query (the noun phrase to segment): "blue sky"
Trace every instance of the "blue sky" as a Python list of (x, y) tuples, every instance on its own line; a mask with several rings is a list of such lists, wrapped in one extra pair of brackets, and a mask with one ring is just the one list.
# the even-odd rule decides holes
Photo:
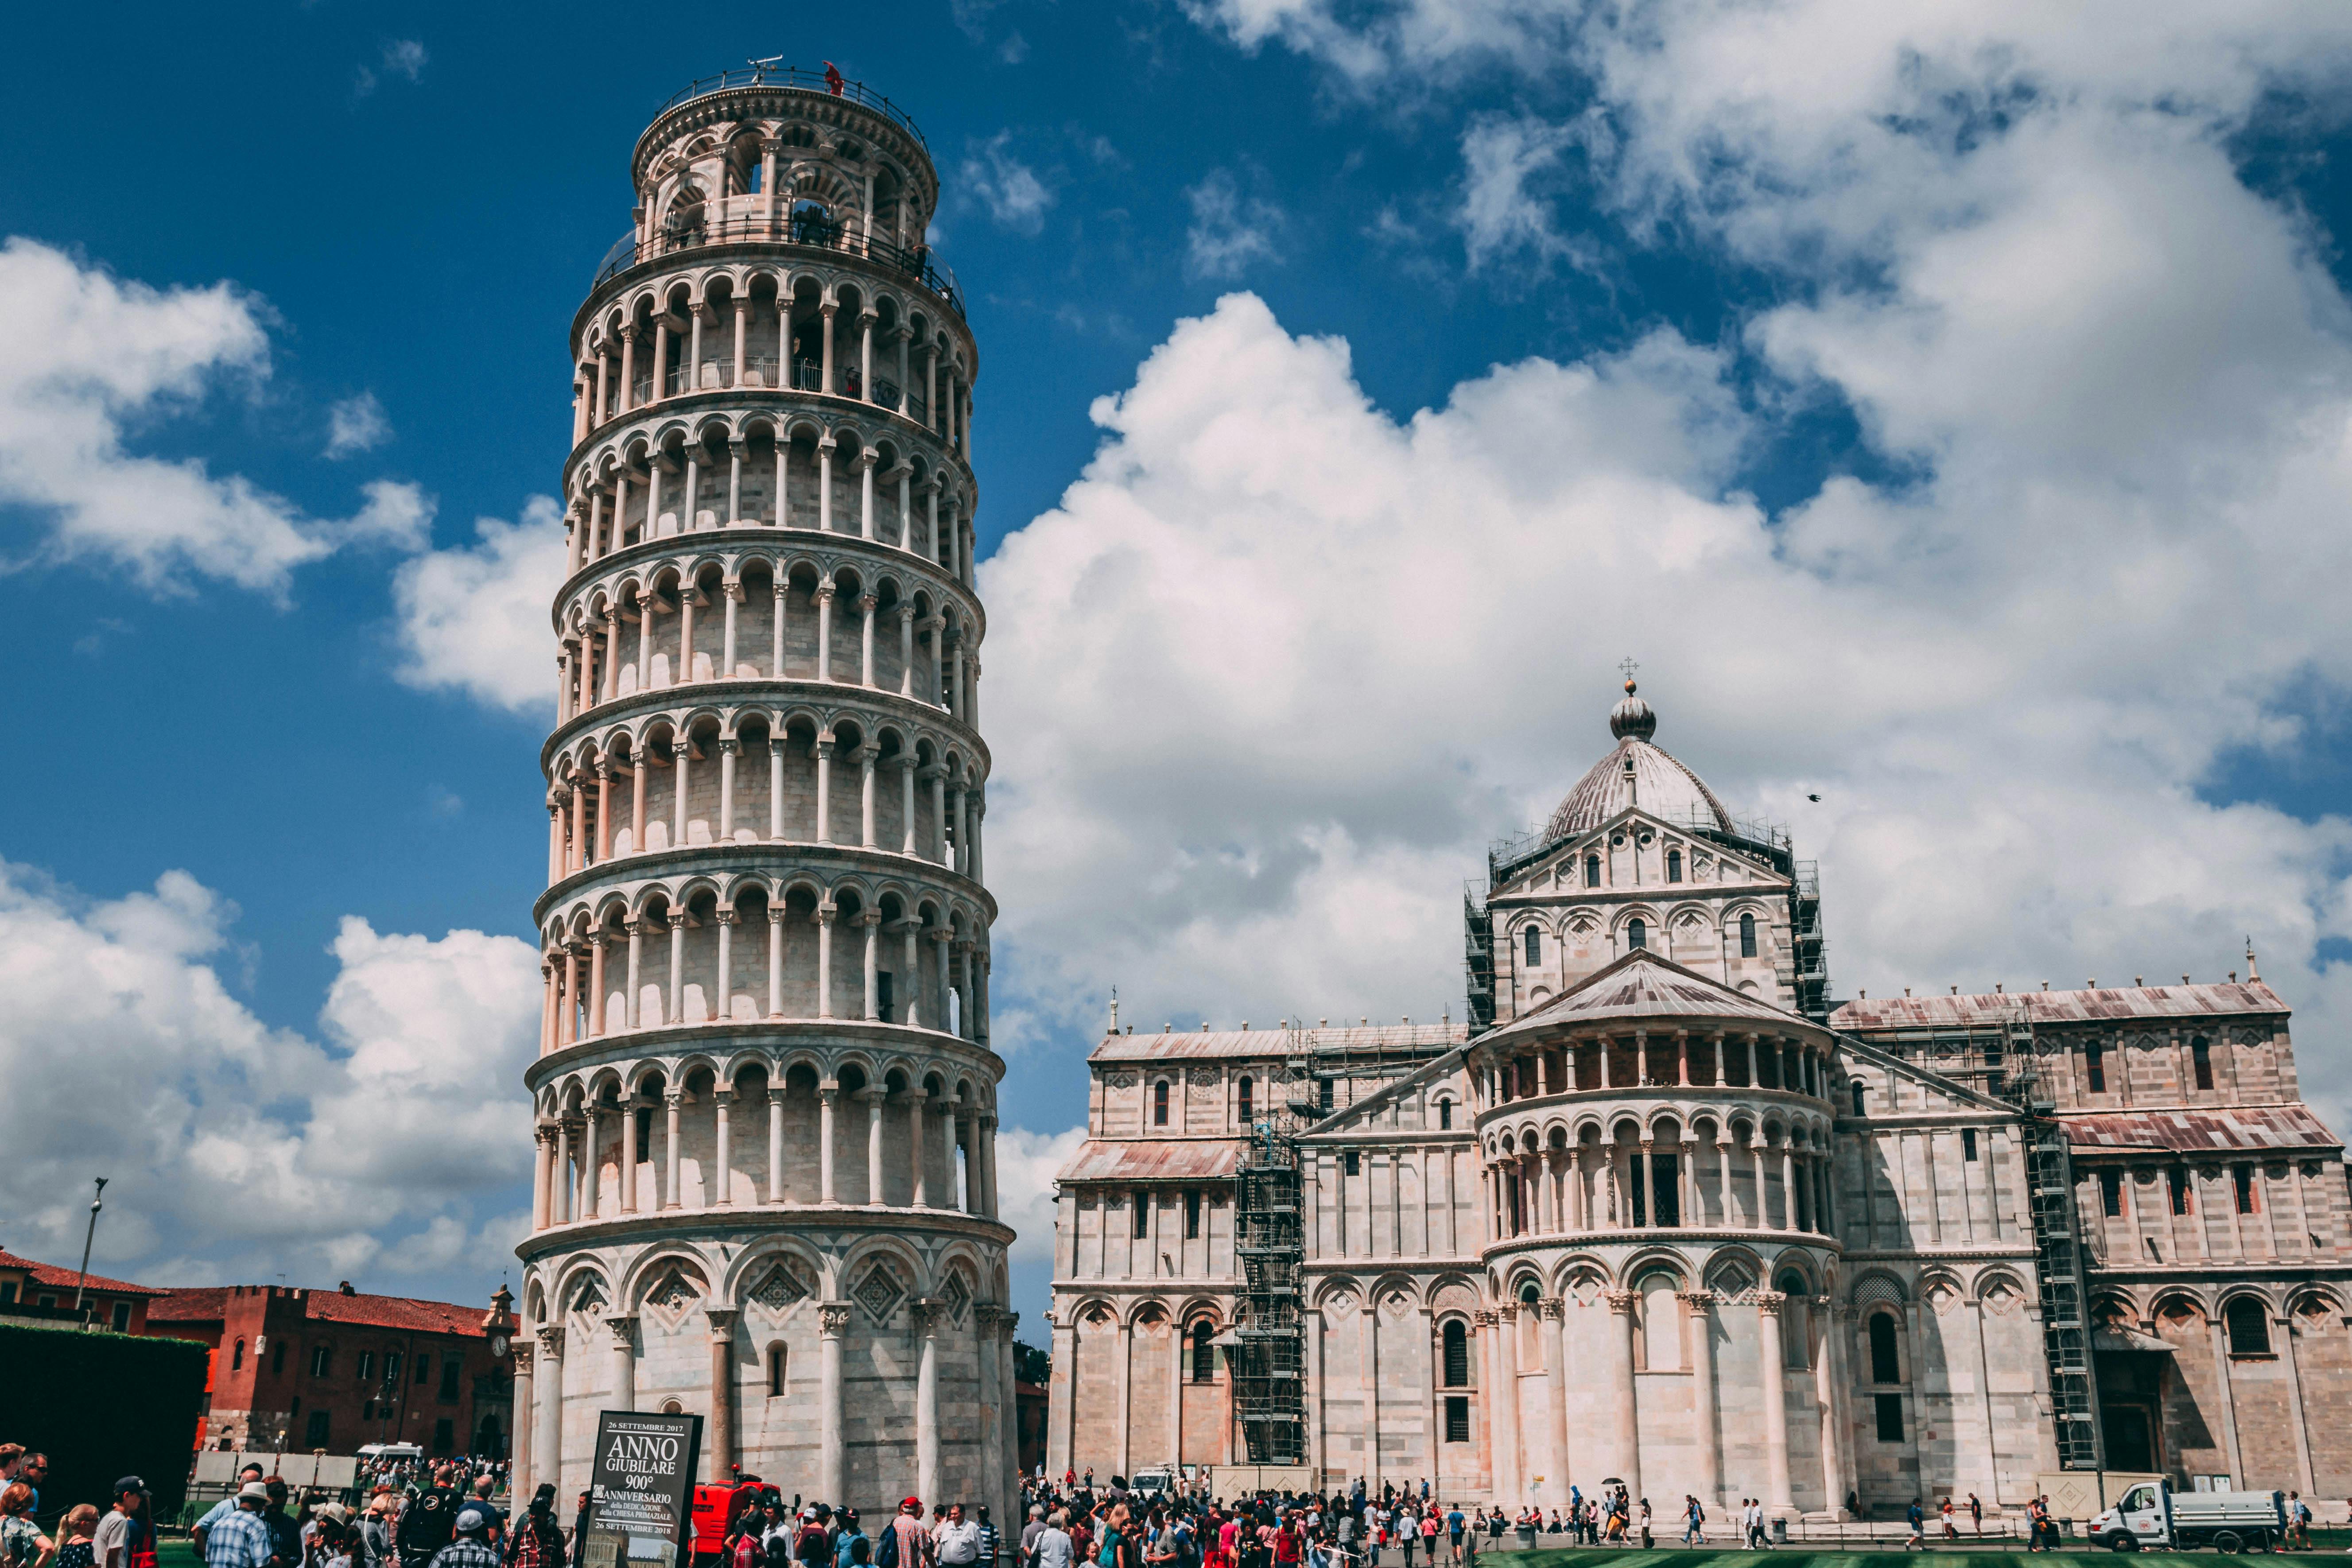
[[(690, 78), (765, 55), (839, 66), (908, 108), (947, 188), (934, 243), (962, 280), (983, 355), (975, 423), (985, 575), (999, 1029), (1031, 1202), (1084, 1109), (1083, 1048), (1115, 982), (1135, 1023), (1458, 1011), (1457, 898), (1487, 838), (1540, 816), (1601, 751), (1616, 659), (1638, 657), (1667, 743), (1741, 808), (1780, 815), (1823, 862), (1837, 989), (2221, 973), (2251, 933), (2299, 1016), (2307, 1086), (2340, 1114), (2347, 927), (2343, 506), (2352, 345), (2344, 295), (2346, 19), (2330, 6), (1926, 10), (1900, 18), (1822, 3), (1592, 7), (1547, 0), (883, 5), (748, 27), (740, 7), (317, 5), (28, 12), (0, 69), (15, 373), (0, 368), (0, 508), (21, 762), (5, 789), (16, 1018), (0, 1023), (20, 1178), (5, 1246), (67, 1257), (87, 1174), (114, 1173), (103, 1257), (142, 1279), (357, 1275), (367, 1288), (482, 1297), (523, 1195), (515, 976), (545, 858), (533, 689), (530, 552), (569, 431), (564, 333), (599, 256), (628, 223), (627, 152), (656, 105)], [(1045, 1275), (1031, 1250), (1018, 1304), (1034, 1324)]]

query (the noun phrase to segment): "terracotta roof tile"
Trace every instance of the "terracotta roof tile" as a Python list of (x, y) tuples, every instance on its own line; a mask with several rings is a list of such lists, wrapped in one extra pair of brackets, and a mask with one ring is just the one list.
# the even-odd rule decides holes
[(2257, 982), (1864, 999), (1843, 1003), (1831, 1017), (1832, 1028), (1864, 1034), (1875, 1030), (1993, 1026), (2017, 1016), (2019, 1009), (2036, 1025), (2178, 1016), (2289, 1013), (2289, 1006), (2265, 983)]
[(2221, 1109), (2069, 1113), (2061, 1118), (2075, 1150), (2084, 1152), (2158, 1150), (2189, 1153), (2238, 1151), (2299, 1150), (2325, 1152), (2341, 1149), (2342, 1142), (2303, 1103)]
[(1309, 1028), (1294, 1032), (1276, 1027), (1265, 1029), (1107, 1036), (1090, 1053), (1089, 1061), (1115, 1062), (1222, 1058), (1282, 1058), (1294, 1049), (1294, 1038), (1318, 1050), (1390, 1051), (1422, 1051), (1435, 1055), (1466, 1041), (1467, 1026), (1458, 1023)]
[(1094, 1141), (1084, 1142), (1055, 1178), (1063, 1182), (1210, 1180), (1233, 1177), (1238, 1167), (1243, 1143), (1234, 1140), (1169, 1140)]
[[(61, 1287), (68, 1289), (74, 1289), (79, 1275), (77, 1268), (48, 1265), (0, 1249), (0, 1268), (22, 1268), (27, 1270), (32, 1280), (45, 1287)], [(110, 1293), (158, 1297), (166, 1293), (162, 1289), (143, 1286), (91, 1273), (87, 1279), (87, 1287)]]
[[(342, 1294), (340, 1290), (313, 1289), (305, 1292), (301, 1304), (307, 1320), (408, 1331), (483, 1337), (482, 1322), (487, 1308), (365, 1293)], [(149, 1308), (151, 1321), (197, 1321), (223, 1320), (231, 1293), (228, 1287), (203, 1287), (171, 1289)]]

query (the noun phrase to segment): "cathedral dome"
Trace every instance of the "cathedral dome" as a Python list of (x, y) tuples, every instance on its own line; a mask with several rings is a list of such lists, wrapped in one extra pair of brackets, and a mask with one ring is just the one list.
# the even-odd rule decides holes
[(1636, 806), (1664, 820), (1697, 828), (1732, 831), (1727, 813), (1707, 786), (1683, 763), (1650, 742), (1656, 730), (1656, 715), (1649, 704), (1635, 694), (1635, 682), (1627, 679), (1624, 698), (1611, 710), (1610, 724), (1619, 746), (1592, 767), (1564, 799), (1546, 826), (1546, 841), (1555, 841), (1595, 828), (1629, 807)]

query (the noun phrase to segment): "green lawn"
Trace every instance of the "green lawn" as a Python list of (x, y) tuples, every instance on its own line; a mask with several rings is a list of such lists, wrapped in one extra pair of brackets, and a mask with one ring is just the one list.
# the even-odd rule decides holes
[[(1580, 1548), (1478, 1553), (1480, 1558), (1505, 1557), (1495, 1568), (1758, 1568), (1767, 1555), (1738, 1550), (1642, 1550)], [(1774, 1550), (1768, 1556), (1773, 1568), (1897, 1568), (1898, 1563), (1932, 1568), (1984, 1568), (1978, 1559), (1990, 1552), (2002, 1552), (2024, 1559), (2022, 1543), (1962, 1552), (1906, 1552), (1876, 1547), (1864, 1550), (1834, 1550), (1792, 1543)], [(2122, 1559), (2140, 1568), (2212, 1568), (2217, 1554), (2209, 1552), (2197, 1553), (2138, 1553)], [(2067, 1548), (2070, 1555), (2084, 1551), (2079, 1544)], [(2315, 1531), (2315, 1542), (2331, 1532)], [(2112, 1555), (2103, 1551), (2097, 1554), (2103, 1561)]]

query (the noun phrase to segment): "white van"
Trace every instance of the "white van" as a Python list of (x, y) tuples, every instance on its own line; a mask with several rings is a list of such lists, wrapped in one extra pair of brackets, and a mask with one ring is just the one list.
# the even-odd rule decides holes
[(1175, 1479), (1172, 1467), (1155, 1467), (1139, 1470), (1129, 1479), (1129, 1493), (1138, 1499), (1147, 1501), (1160, 1495), (1173, 1492)]
[(2095, 1517), (2088, 1531), (2091, 1541), (2115, 1551), (2185, 1550), (2209, 1545), (2222, 1552), (2270, 1549), (2284, 1541), (2286, 1522), (2283, 1492), (2226, 1491), (2175, 1493), (2168, 1481), (2137, 1483), (2116, 1506)]

